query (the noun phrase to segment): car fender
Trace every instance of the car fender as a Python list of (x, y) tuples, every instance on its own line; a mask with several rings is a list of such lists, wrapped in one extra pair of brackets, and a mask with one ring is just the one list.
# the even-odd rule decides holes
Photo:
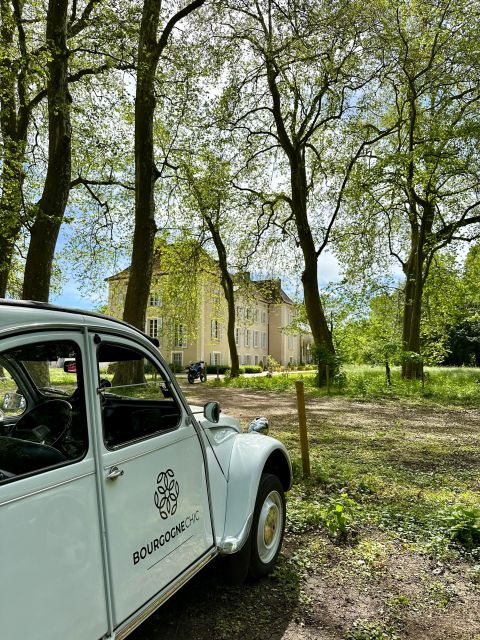
[(235, 439), (232, 449), (228, 471), (227, 502), (224, 535), (219, 547), (221, 553), (230, 554), (238, 552), (247, 540), (251, 527), (258, 488), (261, 476), (263, 472), (273, 473), (279, 476), (285, 491), (290, 489), (292, 477), (291, 463), (288, 454), (284, 445), (275, 439), (261, 434), (252, 433), (248, 434), (239, 434)]

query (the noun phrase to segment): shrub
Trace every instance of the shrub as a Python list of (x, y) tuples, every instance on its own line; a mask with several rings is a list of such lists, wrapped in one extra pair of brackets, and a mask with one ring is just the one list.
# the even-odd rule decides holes
[(207, 374), (216, 374), (218, 369), (218, 374), (225, 374), (226, 370), (230, 370), (230, 365), (208, 365), (207, 364), (206, 369)]
[(342, 539), (346, 538), (348, 533), (351, 528), (351, 523), (356, 503), (353, 499), (349, 498), (347, 493), (343, 493), (339, 496), (330, 498), (327, 507), (325, 523), (330, 534), (335, 537)]
[(244, 371), (244, 373), (249, 374), (257, 373), (261, 373), (263, 370), (260, 366), (254, 365), (247, 365), (243, 367)]
[(442, 514), (442, 520), (451, 539), (470, 550), (480, 546), (480, 508), (476, 507), (471, 507), (463, 505), (457, 505), (450, 511), (444, 511)]

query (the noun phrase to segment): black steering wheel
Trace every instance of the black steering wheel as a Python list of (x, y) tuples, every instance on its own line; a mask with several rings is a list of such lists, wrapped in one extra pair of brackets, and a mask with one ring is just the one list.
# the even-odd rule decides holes
[(10, 432), (8, 436), (52, 446), (58, 445), (68, 432), (72, 422), (72, 405), (64, 399), (50, 399), (34, 407), (21, 416), (17, 421)]

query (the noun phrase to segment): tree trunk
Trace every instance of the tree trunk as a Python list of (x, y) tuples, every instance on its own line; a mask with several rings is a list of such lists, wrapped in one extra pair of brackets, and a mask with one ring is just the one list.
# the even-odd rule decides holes
[(405, 354), (402, 360), (402, 377), (406, 379), (421, 379), (423, 375), (423, 364), (421, 360), (421, 343), (420, 336), (423, 290), (423, 276), (422, 271), (418, 272), (420, 266), (417, 254), (419, 250), (417, 248), (410, 257), (407, 263), (405, 271), (406, 278), (405, 293), (404, 311), (402, 331), (402, 341)]
[(154, 191), (156, 177), (153, 142), (153, 122), (156, 103), (154, 88), (154, 83), (157, 64), (156, 50), (157, 46), (157, 33), (161, 3), (157, 0), (144, 0), (139, 39), (137, 63), (137, 78), (135, 108), (135, 222), (132, 257), (124, 309), (123, 319), (143, 331), (145, 330), (146, 312), (150, 290), (153, 266), (154, 243), (156, 231)]
[(219, 260), (219, 265), (221, 273), (221, 283), (227, 303), (228, 313), (227, 334), (231, 363), (231, 378), (239, 377), (239, 360), (235, 336), (235, 310), (234, 287), (232, 278), (228, 269), (228, 265), (226, 249), (219, 232), (211, 218), (208, 214), (204, 216), (216, 247)]
[(22, 295), (26, 299), (48, 301), (52, 269), (56, 243), (68, 200), (71, 176), (71, 143), (70, 100), (67, 82), (68, 65), (67, 24), (68, 0), (49, 0), (47, 15), (46, 38), (49, 55), (47, 88), (49, 129), (48, 166), (42, 197), (38, 203), (35, 219), (31, 229), (31, 237), (25, 267), (24, 282)]
[(13, 45), (16, 19), (13, 14), (10, 0), (0, 0), (1, 28), (1, 41), (5, 50), (0, 61), (0, 122), (3, 144), (2, 171), (0, 206), (0, 227), (2, 231), (0, 238), (0, 298), (5, 297), (7, 290), (8, 279), (13, 257), (15, 242), (18, 237), (21, 227), (22, 190), (24, 177), (23, 164), (24, 166), (27, 131), (27, 119), (23, 117), (24, 103), (17, 111), (17, 86), (21, 101), (25, 96), (25, 79), (23, 74), (17, 79), (14, 62), (14, 49)]
[[(411, 247), (409, 257), (404, 267), (404, 272), (406, 277), (402, 337), (403, 349), (405, 354), (402, 360), (402, 377), (406, 379), (423, 379), (423, 362), (421, 356), (421, 322), (424, 284), (428, 275), (428, 267), (436, 248), (428, 248), (428, 242), (432, 231), (434, 216), (434, 206), (430, 202), (422, 201), (418, 207), (421, 211), (420, 218), (420, 226), (412, 222), (411, 239)], [(411, 220), (418, 220), (416, 204), (411, 206)]]
[(282, 114), (281, 105), (281, 97), (276, 80), (278, 72), (272, 60), (272, 53), (271, 48), (265, 58), (268, 84), (272, 100), (272, 112), (275, 122), (278, 139), (288, 159), (290, 168), (291, 190), (290, 206), (295, 221), (299, 242), (304, 258), (305, 267), (302, 276), (302, 281), (304, 293), (304, 302), (317, 354), (327, 360), (333, 371), (335, 367), (332, 358), (335, 354), (332, 336), (327, 324), (320, 297), (317, 272), (318, 264), (318, 258), (313, 237), (308, 218), (307, 202), (308, 198), (308, 190), (305, 163), (305, 143), (296, 146), (296, 142), (289, 137), (287, 126)]
[(325, 364), (329, 364), (331, 369), (335, 368), (331, 358), (335, 353), (332, 336), (327, 323), (320, 297), (318, 279), (318, 260), (314, 241), (308, 219), (307, 208), (307, 192), (306, 177), (304, 160), (300, 152), (296, 152), (294, 156), (290, 158), (291, 184), (291, 208), (294, 216), (300, 245), (304, 259), (304, 270), (301, 277), (303, 286), (305, 307), (316, 349), (321, 358), (325, 359)]
[[(0, 298), (5, 298), (7, 291), (7, 286), (13, 258), (15, 243), (21, 228), (21, 193), (23, 182), (23, 173), (21, 167), (25, 147), (10, 139), (4, 146), (2, 184), (2, 195), (0, 199), (0, 227), (2, 231), (0, 238)], [(3, 133), (4, 141), (6, 135)]]
[(165, 27), (157, 43), (157, 33), (162, 2), (158, 0), (144, 0), (140, 30), (137, 60), (137, 76), (135, 110), (135, 223), (131, 264), (124, 309), (123, 319), (141, 330), (145, 330), (146, 311), (150, 290), (153, 266), (154, 243), (156, 231), (154, 189), (158, 175), (155, 163), (153, 141), (153, 123), (156, 103), (154, 81), (159, 58), (167, 44), (171, 31), (177, 22), (202, 5), (206, 0), (195, 0), (172, 16)]
[[(153, 125), (156, 103), (154, 82), (159, 58), (168, 42), (168, 38), (176, 22), (204, 3), (206, 0), (196, 0), (175, 14), (168, 22), (158, 43), (157, 34), (160, 12), (162, 4), (160, 0), (144, 0), (140, 29), (137, 60), (137, 77), (135, 107), (135, 221), (131, 264), (125, 300), (123, 319), (143, 331), (145, 331), (146, 313), (152, 278), (155, 234), (156, 234), (154, 189), (158, 174), (155, 164), (153, 138)], [(143, 380), (143, 372), (138, 371), (138, 378)]]

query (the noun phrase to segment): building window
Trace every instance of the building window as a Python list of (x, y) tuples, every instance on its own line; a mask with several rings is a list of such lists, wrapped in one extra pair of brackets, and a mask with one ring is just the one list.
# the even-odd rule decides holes
[(251, 310), (252, 309), (248, 308), (246, 310), (245, 316), (247, 320), (250, 320), (252, 315)]
[(240, 330), (241, 329), (237, 328), (235, 330), (235, 341), (236, 345), (239, 345), (240, 343)]
[(251, 331), (249, 330), (245, 330), (244, 339), (244, 346), (246, 347), (250, 346), (250, 337)]
[(253, 314), (253, 319), (256, 324), (258, 321), (258, 309), (254, 309)]
[(293, 337), (292, 335), (288, 335), (287, 344), (288, 349), (292, 349), (293, 347)]
[(237, 307), (236, 310), (236, 316), (237, 320), (238, 320), (242, 319), (243, 315), (243, 309), (241, 307)]
[(214, 339), (219, 340), (220, 338), (220, 324), (218, 320), (212, 320), (211, 323), (211, 339)]
[(161, 304), (159, 295), (157, 294), (151, 294), (150, 297), (150, 306), (158, 307)]
[(255, 355), (254, 358), (254, 364), (257, 365), (258, 365), (258, 355)]
[(266, 332), (262, 332), (261, 335), (261, 346), (262, 348), (266, 348), (267, 346), (267, 336)]
[(175, 323), (175, 333), (174, 346), (179, 348), (183, 348), (187, 347), (186, 326), (181, 323)]
[(219, 352), (211, 352), (210, 361), (212, 366), (213, 365), (219, 365), (219, 367), (222, 363), (222, 354)]
[(259, 345), (259, 332), (257, 331), (253, 331), (253, 345), (254, 347), (258, 347)]
[(246, 355), (245, 358), (245, 363), (246, 365), (250, 365), (251, 363), (251, 355)]
[(125, 299), (125, 295), (123, 294), (118, 294), (116, 298), (117, 302), (116, 303), (119, 308), (123, 309)]
[(148, 335), (154, 338), (158, 338), (159, 332), (159, 319), (154, 318), (156, 319), (149, 319), (148, 322), (148, 332), (147, 330)]
[(172, 352), (172, 362), (174, 369), (174, 371), (177, 371), (183, 368), (183, 352)]
[(261, 322), (262, 324), (266, 324), (266, 313), (267, 312), (263, 311), (261, 313)]

